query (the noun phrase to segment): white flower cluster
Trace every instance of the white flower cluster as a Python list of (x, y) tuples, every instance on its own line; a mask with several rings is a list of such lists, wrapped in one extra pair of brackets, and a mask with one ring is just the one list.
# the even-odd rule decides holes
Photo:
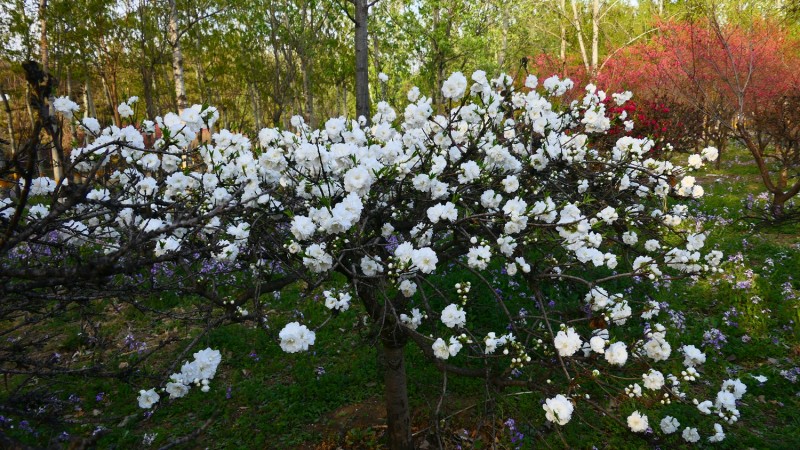
[(322, 293), (325, 298), (325, 307), (331, 310), (346, 311), (349, 309), (352, 297), (349, 293), (343, 292), (339, 292), (338, 295), (335, 291), (327, 290)]
[(132, 96), (126, 101), (117, 106), (117, 112), (121, 118), (131, 118), (134, 114), (133, 105), (138, 101), (138, 97)]
[[(168, 393), (170, 399), (180, 398), (186, 395), (193, 385), (200, 387), (202, 392), (208, 392), (210, 389), (209, 381), (213, 379), (216, 373), (218, 366), (221, 361), (221, 355), (219, 351), (207, 348), (194, 353), (194, 360), (183, 364), (179, 373), (175, 373), (170, 376), (170, 380), (162, 391)], [(160, 400), (160, 396), (154, 388), (147, 390), (141, 390), (137, 399), (140, 407), (145, 409), (149, 409)]]
[(566, 425), (571, 419), (574, 409), (572, 402), (561, 394), (557, 394), (554, 398), (546, 399), (543, 408), (545, 412), (546, 419), (551, 422), (561, 425)]
[(415, 330), (422, 324), (422, 320), (426, 317), (418, 308), (413, 308), (410, 312), (411, 316), (404, 313), (401, 313), (399, 318), (404, 325), (414, 330)]
[(456, 356), (463, 346), (458, 337), (449, 337), (449, 344), (441, 338), (439, 338), (433, 343), (432, 348), (436, 358), (444, 360)]
[(463, 327), (466, 325), (466, 312), (456, 304), (451, 304), (445, 307), (441, 314), (441, 320), (448, 328)]
[(281, 340), (280, 346), (284, 352), (291, 353), (295, 353), (308, 350), (309, 346), (313, 345), (316, 337), (314, 332), (310, 330), (304, 325), (302, 325), (297, 322), (288, 323), (280, 332), (279, 336)]
[(705, 161), (711, 162), (716, 160), (719, 155), (719, 151), (714, 147), (707, 147), (702, 150), (700, 154), (693, 154), (688, 157), (688, 166), (695, 170), (703, 167)]
[(58, 112), (68, 119), (72, 119), (75, 112), (78, 112), (80, 109), (79, 105), (71, 100), (67, 96), (63, 96), (54, 99), (53, 104), (53, 108)]

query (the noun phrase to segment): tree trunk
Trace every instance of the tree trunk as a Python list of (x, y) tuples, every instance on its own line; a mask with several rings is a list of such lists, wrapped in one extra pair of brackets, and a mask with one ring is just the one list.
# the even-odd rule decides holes
[(149, 120), (154, 120), (157, 115), (154, 102), (153, 87), (153, 74), (152, 67), (148, 64), (143, 62), (140, 67), (143, 84), (143, 92), (145, 103), (146, 115)]
[(501, 33), (501, 44), (500, 53), (498, 57), (498, 66), (502, 72), (502, 70), (506, 61), (508, 49), (508, 34), (510, 18), (509, 19), (508, 5), (504, 4), (501, 7), (502, 24)]
[(407, 378), (404, 357), (404, 350), (409, 338), (408, 334), (403, 326), (398, 323), (395, 318), (395, 303), (388, 299), (383, 303), (378, 300), (377, 292), (381, 287), (356, 284), (356, 294), (361, 301), (373, 322), (380, 325), (380, 339), (381, 345), (379, 356), (382, 360), (385, 400), (387, 416), (387, 437), (390, 450), (412, 450), (411, 424), (407, 388)]
[(382, 343), (385, 398), (387, 418), (387, 436), (390, 450), (410, 450), (414, 449), (411, 433), (411, 424), (407, 388), (407, 378), (404, 357), (405, 342), (392, 342), (392, 339), (383, 339)]
[[(373, 66), (375, 71), (376, 76), (382, 72), (380, 60), (379, 43), (377, 36), (372, 36), (373, 52), (372, 58), (373, 62)], [(386, 100), (386, 83), (379, 80), (376, 87), (375, 95), (378, 99), (378, 101)]]
[(715, 162), (715, 168), (720, 170), (723, 157), (723, 155), (727, 153), (727, 137), (720, 137), (715, 143), (717, 147), (718, 151), (718, 156)]
[[(2, 96), (2, 100), (7, 117), (7, 127), (11, 152), (12, 160), (16, 152), (16, 142), (14, 133), (13, 120), (13, 115), (12, 110), (10, 106), (9, 99), (4, 89), (0, 86), (0, 96)], [(0, 154), (0, 158), (5, 155)]]
[(592, 53), (591, 66), (589, 75), (591, 80), (594, 81), (597, 76), (599, 53), (599, 33), (600, 11), (601, 3), (600, 5), (600, 0), (593, 0), (592, 7)]
[(42, 67), (45, 73), (48, 73), (49, 55), (47, 36), (47, 25), (46, 18), (47, 0), (40, 0), (39, 7), (40, 42), (40, 55)]
[(176, 0), (169, 0), (169, 8), (170, 6), (168, 32), (170, 44), (172, 48), (172, 59), (173, 79), (175, 86), (176, 105), (179, 113), (182, 113), (187, 106), (187, 100), (184, 77), (184, 69), (183, 58), (180, 43), (180, 38), (178, 28), (178, 16)]
[(96, 112), (91, 89), (91, 77), (87, 72), (86, 77), (84, 83), (84, 90), (83, 94), (84, 104), (84, 118), (89, 117), (96, 118)]
[(261, 115), (260, 106), (258, 100), (258, 93), (254, 83), (249, 83), (249, 87), (251, 100), (251, 104), (253, 112), (255, 132), (261, 131)]
[(307, 56), (300, 57), (301, 65), (301, 69), (303, 73), (303, 88), (305, 96), (305, 114), (307, 122), (312, 129), (316, 129), (316, 121), (314, 115), (314, 111), (313, 94), (311, 88), (311, 78), (310, 67)]
[[(40, 54), (43, 72), (49, 74), (49, 49), (47, 35), (47, 22), (46, 18), (47, 12), (47, 0), (40, 0), (39, 7), (40, 43)], [(53, 178), (57, 184), (63, 177), (63, 162), (60, 154), (54, 143), (51, 147), (51, 159), (53, 170)], [(48, 99), (51, 117), (55, 115), (55, 111), (53, 107), (54, 93), (51, 93), (50, 99)]]
[(341, 101), (342, 99), (341, 106), (341, 116), (347, 117), (348, 115), (347, 93), (348, 91), (346, 82), (343, 81), (340, 85)]
[(25, 102), (27, 114), (31, 125), (31, 130), (34, 130), (35, 124), (32, 109), (30, 105), (31, 98), (31, 94), (29, 84), (25, 82)]
[(560, 0), (560, 9), (561, 15), (559, 20), (560, 30), (560, 47), (559, 58), (562, 64), (562, 76), (565, 77), (566, 75), (566, 59), (567, 37), (567, 32), (566, 25), (564, 20), (567, 15), (566, 6), (566, 0)]
[(101, 80), (105, 95), (110, 107), (114, 121), (116, 126), (121, 127), (121, 118), (118, 110), (117, 105), (109, 88), (109, 84), (106, 78), (106, 74), (104, 72), (101, 76)]
[[(70, 66), (67, 66), (66, 71), (66, 84), (67, 96), (72, 98), (72, 88), (71, 71)], [(75, 137), (75, 129), (74, 125), (72, 121), (70, 121), (70, 138)]]
[(356, 98), (356, 117), (364, 116), (368, 124), (370, 119), (370, 103), (368, 73), (368, 0), (354, 0), (355, 8), (355, 54), (356, 80), (355, 84)]
[(586, 48), (584, 41), (583, 33), (578, 10), (576, 0), (571, 0), (572, 7), (574, 19), (574, 25), (577, 31), (577, 36), (582, 59), (587, 73), (590, 72), (590, 62), (587, 55)]
[(770, 212), (773, 218), (780, 219), (784, 216), (785, 212), (785, 204), (789, 197), (784, 193), (774, 193), (770, 206)]

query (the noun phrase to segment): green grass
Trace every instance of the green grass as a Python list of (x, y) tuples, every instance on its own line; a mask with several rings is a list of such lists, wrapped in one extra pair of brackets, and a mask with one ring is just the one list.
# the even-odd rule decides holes
[[(174, 402), (164, 399), (150, 416), (136, 406), (137, 390), (156, 385), (179, 348), (171, 347), (160, 359), (149, 361), (127, 380), (79, 377), (40, 380), (30, 397), (30, 410), (21, 413), (0, 409), (0, 414), (13, 419), (14, 429), (5, 424), (0, 430), (24, 442), (41, 445), (56, 442), (60, 433), (87, 438), (102, 425), (96, 448), (140, 448), (145, 434), (156, 435), (151, 448), (157, 448), (203, 427), (202, 433), (178, 448), (374, 448), (384, 445), (380, 405), (383, 385), (371, 332), (361, 324), (361, 313), (355, 308), (335, 318), (318, 330), (316, 344), (308, 354), (285, 355), (277, 344), (277, 333), (285, 323), (296, 319), (289, 313), (270, 315), (269, 329), (256, 328), (251, 324), (234, 324), (212, 331), (197, 344), (196, 350), (209, 346), (221, 350), (223, 359), (209, 394), (193, 389), (187, 396)], [(700, 174), (707, 196), (696, 205), (716, 222), (706, 245), (723, 251), (727, 257), (741, 254), (741, 262), (728, 262), (725, 274), (707, 281), (677, 280), (670, 289), (639, 286), (655, 300), (669, 301), (673, 308), (684, 311), (686, 326), (679, 341), (701, 343), (705, 329), (719, 328), (728, 339), (721, 353), (710, 351), (699, 386), (718, 386), (726, 377), (740, 377), (749, 387), (741, 408), (742, 422), (724, 428), (728, 436), (717, 448), (800, 449), (800, 383), (791, 383), (779, 373), (800, 365), (800, 298), (788, 298), (786, 284), (800, 297), (800, 225), (788, 223), (774, 226), (742, 219), (742, 198), (763, 191), (754, 167), (734, 160), (748, 161), (742, 150), (732, 149), (721, 169)], [(515, 418), (517, 429), (525, 435), (519, 448), (562, 448), (564, 439), (574, 448), (676, 448), (684, 445), (680, 437), (637, 436), (618, 427), (612, 419), (575, 408), (579, 419), (557, 430), (546, 426), (541, 406), (542, 394), (510, 389), (487, 397), (487, 387), (481, 381), (450, 376), (438, 418), (433, 416), (442, 395), (443, 375), (425, 362), (419, 350), (409, 345), (406, 352), (413, 427), (436, 448), (439, 443), (449, 448), (513, 448), (510, 432), (501, 425), (507, 418)], [(116, 313), (109, 307), (89, 312), (104, 320), (106, 337), (119, 343), (129, 332), (155, 346), (158, 335), (190, 336), (197, 332), (170, 322), (154, 323), (130, 307)], [(318, 299), (303, 296), (293, 287), (278, 298), (267, 297), (268, 309), (305, 312), (304, 323), (321, 324), (328, 315)], [(50, 332), (62, 335), (57, 351), (67, 355), (86, 347), (76, 321), (81, 311), (53, 322)], [(68, 423), (48, 423), (35, 409), (54, 402), (34, 393), (51, 391), (63, 405), (61, 415)], [(503, 323), (495, 308), (470, 309), (470, 320), (476, 323)], [(473, 279), (471, 275), (454, 269), (437, 280), (442, 286)], [(687, 423), (697, 423), (697, 415), (688, 416), (675, 404), (664, 411)], [(11, 376), (0, 393), (1, 406), (22, 380)], [(135, 351), (112, 356), (112, 364), (131, 364), (140, 357)], [(580, 301), (576, 292), (551, 290), (545, 293), (571, 303)], [(171, 297), (151, 300), (171, 307), (190, 306), (190, 300)], [(621, 400), (611, 408), (626, 415), (642, 404)], [(533, 364), (525, 376), (546, 378), (554, 376)], [(722, 318), (734, 307), (736, 326), (726, 324)], [(474, 296), (491, 296), (490, 292), (475, 282)], [(708, 436), (713, 420), (703, 420), (701, 434)], [(35, 433), (20, 429), (19, 420), (28, 420)], [(751, 281), (749, 289), (732, 288), (739, 281)], [(517, 288), (502, 284), (504, 294), (515, 294)], [(762, 386), (750, 374), (769, 377)], [(603, 392), (596, 388), (591, 397), (602, 398)], [(440, 443), (432, 436), (438, 425)], [(651, 426), (657, 427), (657, 419), (651, 417)], [(102, 400), (94, 399), (102, 391)]]

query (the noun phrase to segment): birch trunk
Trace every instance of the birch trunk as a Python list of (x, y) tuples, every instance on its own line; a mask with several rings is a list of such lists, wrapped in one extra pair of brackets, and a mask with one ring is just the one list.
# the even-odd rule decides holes
[(594, 81), (597, 75), (599, 52), (599, 31), (600, 13), (601, 5), (600, 0), (593, 0), (592, 7), (592, 56), (589, 77)]
[[(562, 63), (562, 71), (566, 71), (566, 59), (567, 37), (567, 32), (566, 25), (564, 20), (567, 15), (566, 6), (566, 0), (560, 0), (560, 5), (561, 16), (559, 21), (560, 27), (560, 47), (559, 58)], [(562, 77), (566, 75), (565, 73), (562, 73)]]
[(170, 44), (172, 48), (172, 59), (173, 79), (175, 87), (175, 94), (177, 108), (180, 114), (187, 106), (187, 99), (185, 85), (183, 58), (180, 43), (180, 39), (178, 27), (178, 16), (176, 0), (169, 0), (169, 5), (170, 9), (169, 16), (168, 32)]
[(93, 96), (91, 89), (91, 77), (87, 74), (84, 83), (83, 101), (84, 105), (84, 118), (89, 117), (96, 118), (96, 112), (94, 103)]
[(9, 100), (4, 89), (0, 86), (0, 96), (2, 96), (2, 100), (7, 117), (7, 130), (8, 132), (11, 151), (12, 160), (16, 152), (16, 144), (13, 125), (13, 115), (12, 110), (10, 106)]
[(583, 34), (580, 18), (577, 6), (576, 0), (571, 0), (572, 7), (574, 20), (574, 25), (577, 31), (577, 36), (582, 59), (586, 70), (588, 73), (590, 70), (590, 63), (588, 58), (585, 44)]
[(355, 10), (355, 36), (356, 80), (355, 86), (356, 96), (356, 117), (364, 116), (368, 123), (370, 115), (370, 101), (368, 75), (368, 10), (369, 6), (367, 0), (354, 0)]

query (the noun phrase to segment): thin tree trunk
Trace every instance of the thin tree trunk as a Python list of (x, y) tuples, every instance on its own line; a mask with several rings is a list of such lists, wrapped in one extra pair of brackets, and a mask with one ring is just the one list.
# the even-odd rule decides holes
[[(434, 90), (431, 96), (432, 104), (435, 109), (435, 111), (439, 109), (441, 101), (440, 98), (442, 85), (444, 81), (444, 63), (443, 61), (444, 57), (439, 47), (438, 41), (434, 37), (432, 44), (433, 63), (435, 70)], [(435, 1), (432, 13), (433, 29), (435, 30), (439, 27), (440, 19), (441, 7), (439, 3)]]
[(206, 104), (206, 98), (205, 94), (204, 87), (201, 64), (198, 63), (194, 65), (195, 71), (195, 75), (197, 80), (199, 93), (200, 93), (200, 104)]
[(148, 57), (147, 44), (149, 37), (147, 31), (147, 18), (144, 5), (141, 5), (138, 9), (141, 36), (139, 43), (141, 54), (140, 70), (142, 78), (143, 88), (143, 92), (145, 103), (145, 111), (146, 117), (150, 120), (154, 120), (157, 115), (154, 103), (153, 86), (154, 70), (152, 60)]
[[(72, 98), (72, 88), (71, 71), (70, 66), (67, 66), (66, 71), (66, 82), (67, 96)], [(71, 120), (70, 125), (70, 137), (75, 136), (75, 128), (73, 123)]]
[(498, 57), (498, 67), (502, 70), (506, 61), (508, 49), (508, 34), (510, 18), (509, 19), (508, 5), (504, 4), (501, 7), (502, 22), (501, 35), (501, 46), (500, 53)]
[(49, 53), (47, 37), (47, 23), (46, 18), (47, 0), (40, 0), (39, 7), (40, 42), (40, 54), (41, 62), (44, 72), (48, 74), (49, 64)]
[[(373, 65), (375, 72), (376, 76), (382, 72), (380, 62), (379, 41), (376, 36), (372, 36), (373, 52), (372, 57)], [(379, 80), (376, 86), (375, 97), (377, 97), (379, 101), (386, 99), (386, 93), (385, 84)]]
[(181, 113), (187, 106), (187, 100), (184, 77), (184, 69), (183, 58), (180, 43), (180, 38), (178, 28), (178, 16), (176, 0), (169, 0), (169, 8), (170, 6), (168, 32), (170, 44), (172, 48), (172, 59), (173, 79), (175, 86), (175, 95), (178, 112)]
[[(42, 68), (45, 74), (49, 74), (49, 46), (47, 36), (47, 0), (40, 0), (39, 7), (40, 43), (40, 55), (42, 64)], [(55, 143), (51, 147), (51, 159), (53, 170), (53, 178), (57, 184), (63, 177), (63, 161)], [(50, 110), (50, 115), (53, 116), (55, 112), (53, 106), (54, 99), (51, 92), (51, 97), (48, 101)]]
[(301, 69), (303, 73), (303, 88), (305, 96), (305, 104), (306, 120), (312, 129), (316, 128), (316, 121), (314, 115), (313, 93), (311, 89), (311, 74), (307, 56), (304, 55), (300, 60), (301, 62)]
[(153, 79), (152, 67), (143, 62), (140, 66), (143, 84), (143, 92), (145, 103), (146, 115), (149, 120), (154, 120), (157, 114), (155, 109), (153, 91)]
[(354, 0), (355, 8), (355, 51), (356, 81), (355, 85), (356, 97), (356, 117), (364, 116), (368, 123), (370, 119), (370, 103), (368, 73), (368, 0)]
[(198, 86), (201, 100), (201, 104), (210, 104), (212, 101), (210, 90), (206, 78), (205, 70), (203, 64), (205, 56), (199, 38), (194, 40), (195, 48), (199, 57), (199, 61), (194, 65), (198, 82)]
[(14, 133), (13, 122), (13, 115), (8, 98), (4, 89), (0, 86), (0, 96), (2, 96), (2, 100), (4, 105), (5, 112), (7, 113), (7, 127), (9, 138), (12, 160), (16, 152), (16, 142)]
[(257, 133), (262, 127), (260, 106), (258, 100), (258, 95), (257, 90), (254, 83), (249, 83), (249, 88), (251, 100), (251, 105), (253, 110), (254, 122), (254, 126)]
[(35, 124), (32, 110), (30, 104), (31, 96), (29, 84), (25, 82), (25, 100), (26, 108), (29, 120), (31, 125), (31, 129), (34, 129)]
[(561, 14), (559, 22), (560, 28), (560, 47), (559, 58), (562, 64), (562, 76), (566, 76), (566, 60), (567, 38), (567, 30), (565, 20), (567, 14), (566, 7), (566, 0), (560, 0), (560, 8)]
[(104, 72), (101, 76), (101, 80), (105, 95), (112, 113), (114, 120), (116, 126), (121, 126), (121, 118), (118, 111), (117, 106), (110, 90), (108, 81)]
[(91, 89), (91, 77), (87, 71), (86, 77), (84, 83), (84, 90), (83, 94), (84, 104), (84, 118), (89, 117), (96, 118), (96, 112)]
[(577, 32), (577, 36), (580, 50), (582, 58), (586, 71), (589, 72), (590, 70), (590, 63), (588, 58), (581, 25), (579, 12), (578, 12), (576, 0), (571, 0), (572, 10), (573, 10), (574, 22)]
[(342, 101), (341, 106), (341, 115), (346, 117), (348, 114), (347, 91), (348, 92), (347, 86), (345, 82), (342, 82), (340, 86), (341, 98)]
[(592, 81), (594, 81), (597, 75), (599, 52), (599, 31), (600, 13), (601, 5), (600, 0), (593, 0), (592, 7), (592, 56), (590, 72), (589, 76)]

